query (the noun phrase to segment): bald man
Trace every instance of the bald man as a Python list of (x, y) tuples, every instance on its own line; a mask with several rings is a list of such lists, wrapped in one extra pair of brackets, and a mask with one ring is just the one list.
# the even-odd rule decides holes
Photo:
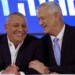
[(13, 74), (18, 75), (33, 74), (38, 73), (38, 72), (32, 69), (30, 69), (28, 68), (29, 62), (33, 60), (37, 60), (42, 61), (43, 59), (43, 53), (42, 48), (41, 41), (37, 38), (28, 34), (27, 27), (27, 23), (26, 19), (23, 14), (16, 12), (11, 14), (10, 14), (7, 19), (5, 26), (6, 34), (2, 35), (0, 39), (0, 68), (1, 74)]

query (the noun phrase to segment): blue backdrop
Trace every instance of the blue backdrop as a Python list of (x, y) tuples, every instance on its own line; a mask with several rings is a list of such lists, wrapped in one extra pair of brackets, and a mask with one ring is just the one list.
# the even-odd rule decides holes
[(39, 33), (43, 33), (43, 29), (42, 28), (39, 24), (39, 22), (37, 16), (37, 9), (40, 4), (44, 2), (54, 1), (59, 4), (62, 9), (63, 17), (64, 22), (70, 25), (75, 26), (75, 0), (0, 0), (0, 33), (5, 33), (4, 26), (4, 25), (6, 21), (7, 16), (11, 13), (14, 12), (19, 12), (23, 13), (26, 17), (27, 18), (28, 30), (29, 33), (35, 33), (35, 34)]

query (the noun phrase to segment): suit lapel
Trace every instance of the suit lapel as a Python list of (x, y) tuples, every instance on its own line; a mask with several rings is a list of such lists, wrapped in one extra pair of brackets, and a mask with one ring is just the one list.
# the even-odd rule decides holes
[(16, 60), (16, 65), (20, 65), (21, 61), (22, 63), (23, 58), (25, 51), (24, 53), (25, 49), (24, 51), (25, 48), (23, 48), (24, 43), (20, 49), (19, 48), (18, 54)]
[(9, 49), (7, 40), (7, 36), (5, 35), (2, 39), (2, 47), (1, 45), (2, 50), (5, 63), (7, 66), (11, 64), (11, 57)]
[[(50, 35), (46, 35), (46, 38), (45, 38), (46, 41), (45, 43), (46, 45), (45, 46), (48, 47), (45, 50), (47, 49), (48, 51), (46, 52), (46, 54), (49, 54), (47, 56), (48, 57), (48, 62), (50, 58), (50, 62), (47, 63), (49, 64), (49, 66), (53, 65), (53, 64), (56, 64), (55, 57), (54, 57), (53, 46), (52, 46), (52, 42), (50, 37)], [(47, 49), (48, 48), (48, 49)]]
[(66, 25), (64, 34), (63, 38), (62, 42), (63, 40), (61, 50), (61, 66), (64, 62), (65, 60), (66, 62), (66, 58), (69, 53), (69, 51), (70, 47), (69, 49), (71, 39), (69, 27)]
[(16, 65), (18, 65), (18, 67), (23, 60), (23, 56), (25, 60), (26, 58), (26, 63), (27, 61), (27, 54), (29, 53), (26, 48), (27, 48), (27, 46), (29, 43), (28, 34), (24, 41), (20, 49), (19, 50), (16, 60)]
[(50, 57), (51, 63), (51, 65), (57, 64), (56, 63), (54, 54), (53, 47), (51, 39), (51, 36), (50, 38), (50, 43), (51, 49), (50, 47), (51, 51), (50, 49), (50, 55), (51, 59)]

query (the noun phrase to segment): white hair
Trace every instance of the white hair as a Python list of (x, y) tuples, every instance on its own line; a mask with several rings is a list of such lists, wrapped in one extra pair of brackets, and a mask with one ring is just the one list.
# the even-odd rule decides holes
[(39, 7), (39, 8), (43, 6), (46, 6), (49, 10), (50, 13), (55, 13), (56, 12), (62, 15), (62, 11), (59, 5), (56, 3), (52, 1), (44, 3), (42, 3)]

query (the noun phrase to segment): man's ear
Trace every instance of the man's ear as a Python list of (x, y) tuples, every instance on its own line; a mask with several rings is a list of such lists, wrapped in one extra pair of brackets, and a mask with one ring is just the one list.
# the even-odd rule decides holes
[(55, 19), (57, 19), (59, 15), (57, 12), (55, 14), (54, 12)]
[(4, 27), (7, 32), (7, 24), (5, 24)]
[(6, 28), (6, 23), (4, 26), (5, 30)]

